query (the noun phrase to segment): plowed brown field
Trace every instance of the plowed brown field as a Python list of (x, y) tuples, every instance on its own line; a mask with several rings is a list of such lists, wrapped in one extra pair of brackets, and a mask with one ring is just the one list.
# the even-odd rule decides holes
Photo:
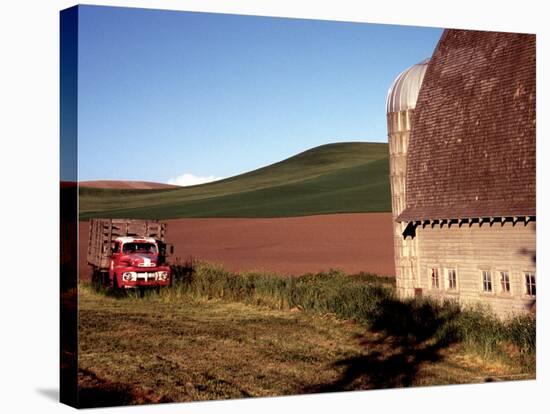
[[(339, 214), (283, 218), (238, 219), (232, 218), (195, 218), (168, 220), (168, 242), (174, 244), (175, 248), (174, 258), (185, 259), (189, 257), (223, 265), (226, 269), (234, 271), (262, 270), (295, 275), (326, 270), (333, 268), (342, 270), (348, 273), (356, 273), (362, 271), (391, 276), (395, 274), (394, 270), (391, 213), (362, 213), (358, 214)], [(89, 224), (81, 221), (79, 228), (80, 275), (87, 280), (90, 276), (90, 270), (86, 263)]]

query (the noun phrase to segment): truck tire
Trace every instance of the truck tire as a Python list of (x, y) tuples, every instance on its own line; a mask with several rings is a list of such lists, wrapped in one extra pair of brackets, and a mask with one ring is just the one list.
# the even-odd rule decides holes
[(102, 283), (102, 274), (98, 270), (94, 270), (92, 274), (92, 285), (97, 293), (98, 292), (102, 289), (103, 284)]
[(118, 284), (118, 279), (116, 273), (113, 277), (113, 285), (112, 283), (113, 292), (116, 294), (120, 292), (120, 288)]
[(111, 285), (109, 277), (109, 273), (104, 271), (102, 272), (101, 273), (101, 278), (103, 287), (107, 288)]

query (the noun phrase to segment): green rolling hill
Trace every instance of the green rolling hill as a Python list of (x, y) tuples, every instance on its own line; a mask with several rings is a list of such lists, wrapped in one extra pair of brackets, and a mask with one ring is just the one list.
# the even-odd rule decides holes
[(146, 190), (79, 188), (80, 219), (95, 217), (154, 218), (161, 219), (191, 217), (282, 217), (337, 213), (391, 211), (388, 149), (385, 143), (362, 143), (354, 142), (322, 145), (282, 161), (253, 171), (216, 182), (195, 186), (172, 189)]

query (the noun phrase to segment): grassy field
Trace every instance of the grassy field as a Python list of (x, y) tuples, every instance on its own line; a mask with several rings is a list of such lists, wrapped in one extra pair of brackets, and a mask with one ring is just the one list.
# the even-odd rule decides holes
[(390, 211), (389, 165), (387, 143), (338, 143), (317, 147), (285, 160), (254, 171), (217, 182), (178, 189), (156, 190), (127, 190), (80, 188), (79, 206), (81, 219), (96, 217), (150, 218), (161, 219), (188, 217), (281, 217), (350, 212)]
[[(97, 292), (87, 285), (79, 286), (79, 371), (80, 401), (82, 406), (97, 406), (154, 402), (188, 401), (284, 395), (335, 391), (481, 382), (535, 378), (533, 353), (501, 339), (492, 345), (494, 352), (487, 352), (452, 333), (444, 318), (457, 317), (456, 312), (449, 316), (449, 308), (393, 301), (388, 279), (377, 280), (368, 275), (358, 275), (342, 289), (339, 274), (320, 275), (320, 283), (313, 283), (313, 274), (295, 283), (284, 279), (269, 281), (266, 276), (250, 274), (244, 277), (227, 274), (215, 285), (210, 278), (220, 270), (206, 266), (193, 273), (182, 272), (176, 286), (156, 294), (152, 292), (141, 298), (134, 294), (115, 297)], [(347, 309), (350, 315), (370, 306), (374, 297), (379, 297), (378, 310), (361, 322), (361, 318), (343, 318), (337, 309)], [(477, 331), (484, 332), (483, 317), (471, 324)], [(357, 297), (357, 292), (367, 293), (368, 299)]]

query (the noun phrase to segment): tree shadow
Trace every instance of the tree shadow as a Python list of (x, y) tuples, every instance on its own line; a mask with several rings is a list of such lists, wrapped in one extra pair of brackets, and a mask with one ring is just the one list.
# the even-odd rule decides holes
[(337, 380), (329, 383), (313, 385), (304, 389), (306, 393), (343, 391), (354, 389), (377, 389), (413, 386), (422, 365), (429, 362), (436, 362), (442, 359), (442, 351), (457, 341), (457, 333), (452, 321), (461, 312), (457, 303), (446, 303), (441, 306), (427, 300), (413, 300), (401, 301), (394, 299), (386, 299), (381, 302), (378, 313), (371, 322), (369, 331), (376, 333), (374, 340), (371, 335), (362, 337), (361, 345), (365, 347), (366, 353), (337, 361), (333, 367), (344, 371)]

